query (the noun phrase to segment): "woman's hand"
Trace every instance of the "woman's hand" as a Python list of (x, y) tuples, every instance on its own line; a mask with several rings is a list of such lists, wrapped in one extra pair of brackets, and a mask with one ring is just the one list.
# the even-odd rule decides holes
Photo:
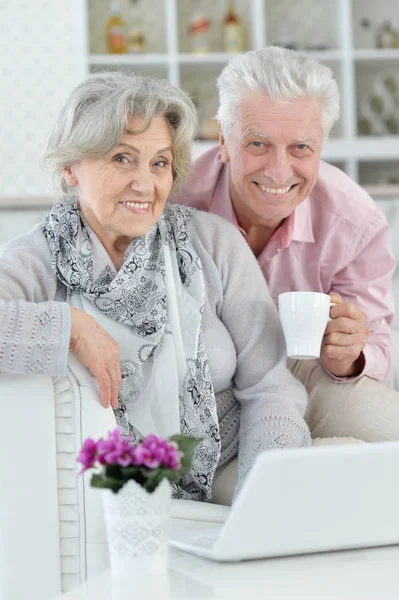
[(80, 310), (70, 306), (71, 312), (71, 327), (70, 348), (82, 364), (86, 366), (97, 379), (102, 403), (104, 407), (109, 407), (111, 403), (113, 409), (118, 409), (118, 397), (121, 381), (121, 374), (119, 358), (119, 347), (117, 343), (91, 316)]

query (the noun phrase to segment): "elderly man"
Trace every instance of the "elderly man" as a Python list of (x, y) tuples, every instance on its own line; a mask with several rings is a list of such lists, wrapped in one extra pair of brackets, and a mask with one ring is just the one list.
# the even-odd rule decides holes
[(339, 114), (339, 92), (331, 70), (318, 62), (291, 51), (275, 46), (235, 56), (225, 67), (218, 80), (220, 103), (217, 116), (220, 130), (220, 144), (199, 157), (185, 186), (172, 200), (221, 215), (239, 228), (257, 258), (276, 304), (279, 293), (294, 290), (308, 290), (329, 293), (337, 305), (332, 308), (322, 345), (320, 361), (294, 361), (290, 369), (305, 385), (309, 394), (309, 403), (306, 417), (313, 437), (351, 436), (366, 441), (399, 440), (399, 394), (381, 384), (390, 376), (391, 360), (390, 324), (394, 313), (391, 286), (394, 261), (391, 250), (389, 228), (383, 215), (365, 191), (340, 170), (320, 160), (322, 146)]

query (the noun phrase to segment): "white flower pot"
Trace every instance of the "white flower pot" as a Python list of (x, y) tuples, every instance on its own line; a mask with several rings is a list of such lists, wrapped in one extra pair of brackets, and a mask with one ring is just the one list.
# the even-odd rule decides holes
[(171, 500), (171, 486), (165, 478), (153, 493), (149, 493), (133, 480), (128, 481), (118, 493), (114, 494), (111, 490), (105, 489), (103, 495), (104, 511), (112, 575), (133, 575), (141, 577), (147, 575), (167, 573), (167, 545), (168, 522)]

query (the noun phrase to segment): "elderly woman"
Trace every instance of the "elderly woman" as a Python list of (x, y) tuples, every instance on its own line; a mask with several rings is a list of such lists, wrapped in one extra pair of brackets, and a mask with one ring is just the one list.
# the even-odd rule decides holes
[(303, 419), (306, 403), (304, 387), (287, 371), (283, 337), (277, 314), (258, 264), (240, 233), (222, 218), (186, 207), (166, 205), (169, 194), (186, 175), (190, 165), (190, 148), (196, 125), (195, 109), (186, 94), (163, 81), (115, 73), (93, 74), (74, 90), (61, 112), (49, 144), (47, 159), (51, 165), (62, 201), (54, 205), (44, 223), (0, 249), (0, 329), (1, 333), (0, 372), (7, 373), (58, 375), (66, 372), (69, 349), (97, 378), (102, 405), (113, 407), (117, 422), (126, 433), (170, 435), (178, 432), (203, 438), (196, 451), (191, 472), (180, 480), (173, 493), (178, 497), (210, 501), (216, 470), (224, 467), (238, 454), (238, 488), (260, 452), (272, 448), (300, 447), (310, 445), (310, 434)]

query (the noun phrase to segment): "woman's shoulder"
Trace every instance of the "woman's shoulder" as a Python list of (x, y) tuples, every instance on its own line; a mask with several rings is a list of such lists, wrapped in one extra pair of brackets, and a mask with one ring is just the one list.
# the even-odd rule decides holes
[(4, 245), (0, 247), (0, 278), (2, 282), (2, 293), (5, 289), (9, 298), (26, 300), (32, 302), (44, 302), (54, 299), (57, 291), (57, 279), (52, 264), (50, 250), (40, 224), (24, 234), (11, 240)]
[(212, 213), (199, 210), (195, 209), (192, 219), (193, 226), (202, 232), (205, 228), (206, 231), (210, 230), (216, 232), (230, 232), (230, 235), (234, 235), (237, 233), (239, 233), (234, 225), (222, 217), (218, 215)]
[(188, 234), (195, 250), (200, 257), (204, 271), (216, 270), (225, 291), (229, 286), (239, 285), (244, 276), (253, 279), (253, 285), (257, 280), (260, 286), (265, 286), (265, 281), (255, 257), (243, 235), (235, 226), (220, 216), (200, 211), (196, 211), (193, 215), (188, 230)]
[(224, 218), (212, 213), (196, 210), (190, 222), (190, 228), (191, 234), (197, 237), (203, 245), (209, 248), (229, 250), (231, 252), (246, 252), (247, 244), (239, 230), (232, 224)]
[(20, 255), (32, 260), (38, 260), (46, 264), (51, 264), (51, 254), (49, 246), (43, 232), (41, 223), (36, 225), (29, 231), (9, 241), (0, 247), (0, 260), (5, 260)]

